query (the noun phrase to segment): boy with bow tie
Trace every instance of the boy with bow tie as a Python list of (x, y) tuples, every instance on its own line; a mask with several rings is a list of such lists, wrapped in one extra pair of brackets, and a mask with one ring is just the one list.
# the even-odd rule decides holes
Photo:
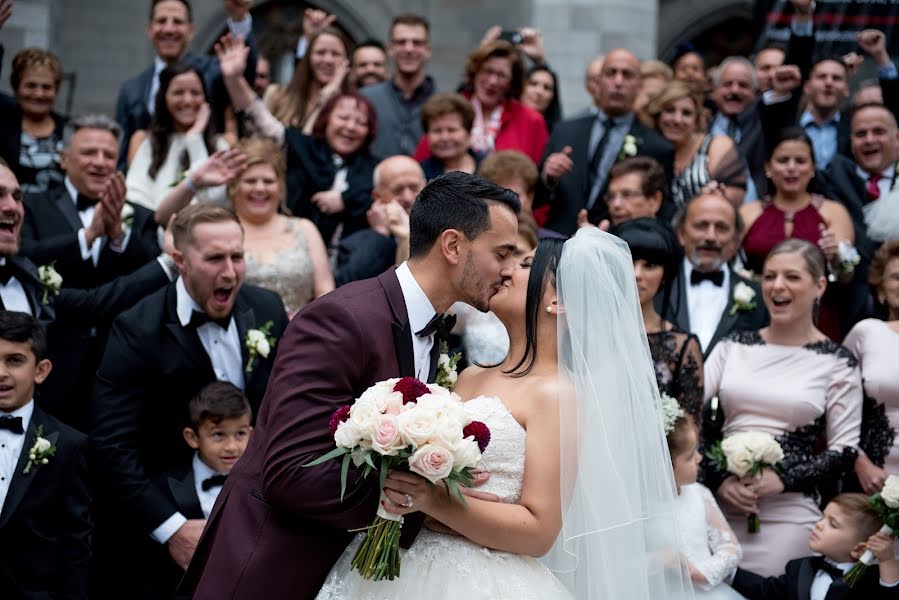
[[(770, 600), (848, 600), (857, 599), (872, 600), (896, 598), (899, 591), (899, 573), (892, 538), (878, 531), (883, 523), (865, 495), (848, 493), (836, 496), (825, 508), (823, 517), (815, 526), (809, 538), (809, 549), (821, 555), (792, 560), (786, 565), (784, 576), (765, 578), (741, 569), (737, 570), (732, 587), (749, 600), (761, 599)], [(871, 549), (880, 565), (869, 567), (855, 587), (850, 588), (842, 579), (866, 549)]]
[(88, 598), (89, 543), (92, 527), (89, 511), (90, 500), (86, 480), (86, 437), (43, 412), (33, 401), (35, 386), (43, 382), (51, 371), (51, 363), (46, 358), (46, 338), (42, 325), (27, 313), (0, 311), (0, 595), (5, 598), (42, 598), (47, 597)]

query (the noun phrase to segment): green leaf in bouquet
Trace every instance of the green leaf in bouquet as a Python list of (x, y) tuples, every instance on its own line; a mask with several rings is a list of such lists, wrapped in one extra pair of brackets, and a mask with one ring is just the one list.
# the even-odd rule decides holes
[(379, 489), (383, 490), (388, 472), (389, 466), (389, 462), (386, 458), (382, 458), (380, 462), (379, 485)]
[(371, 468), (366, 470), (366, 475), (373, 470), (376, 470), (377, 468), (372, 459), (371, 453), (366, 453), (364, 458), (366, 465)]
[(889, 526), (895, 532), (899, 532), (899, 509), (896, 509), (888, 507), (882, 498), (880, 491), (872, 495), (870, 501), (880, 515), (885, 525)]
[(727, 471), (727, 458), (721, 446), (721, 442), (720, 440), (706, 452), (706, 457), (711, 461), (712, 461), (716, 468), (723, 471)]
[(348, 453), (346, 453), (343, 458), (341, 466), (341, 493), (340, 498), (342, 502), (345, 494), (347, 478), (348, 474), (349, 467), (351, 460), (351, 455)]
[(316, 466), (335, 458), (348, 454), (351, 450), (341, 447), (337, 447), (326, 454), (308, 463), (301, 465), (303, 467), (311, 467)]

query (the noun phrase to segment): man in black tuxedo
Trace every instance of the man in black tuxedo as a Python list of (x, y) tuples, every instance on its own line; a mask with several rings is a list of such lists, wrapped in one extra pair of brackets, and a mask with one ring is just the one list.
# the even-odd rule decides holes
[[(134, 272), (96, 288), (87, 289), (63, 288), (55, 295), (47, 291), (36, 266), (30, 259), (19, 255), (20, 232), (24, 218), (24, 209), (21, 190), (13, 172), (0, 159), (0, 309), (23, 312), (33, 316), (48, 328), (49, 356), (58, 360), (54, 372), (63, 374), (55, 380), (70, 381), (78, 377), (83, 364), (84, 347), (77, 345), (78, 337), (70, 344), (65, 343), (69, 338), (66, 332), (99, 326), (112, 320), (118, 313), (167, 283), (173, 267), (165, 266), (164, 262), (152, 261)], [(86, 398), (80, 397), (77, 389), (53, 385), (54, 377), (53, 372), (41, 387), (38, 401), (44, 409), (65, 422), (77, 428), (84, 426)], [(75, 344), (74, 355), (69, 349)], [(102, 216), (103, 208), (98, 209)]]
[(370, 227), (356, 232), (341, 239), (338, 249), (335, 281), (338, 286), (354, 281), (375, 277), (395, 265), (399, 264), (408, 257), (409, 231), (409, 213), (416, 198), (427, 183), (422, 169), (418, 162), (406, 155), (395, 155), (380, 162), (374, 170), (373, 177), (372, 205), (366, 215)]
[[(756, 283), (735, 272), (729, 265), (737, 251), (743, 226), (739, 213), (717, 189), (703, 193), (690, 201), (679, 211), (675, 221), (676, 234), (686, 256), (672, 287), (669, 306), (658, 308), (665, 318), (697, 336), (702, 347), (704, 356), (708, 356), (717, 342), (732, 331), (756, 330), (765, 326), (769, 318), (761, 297), (761, 289)], [(745, 302), (738, 302), (735, 293), (738, 285), (742, 291), (748, 289), (752, 298)]]
[[(175, 249), (173, 256), (181, 276), (178, 281), (151, 295), (115, 320), (96, 378), (91, 413), (91, 442), (104, 494), (98, 499), (96, 548), (98, 595), (131, 598), (141, 596), (139, 557), (121, 552), (134, 540), (149, 537), (167, 546), (172, 558), (183, 568), (187, 566), (203, 527), (201, 520), (188, 520), (152, 478), (190, 458), (190, 451), (183, 442), (182, 429), (187, 423), (187, 403), (206, 383), (226, 379), (245, 392), (256, 414), (264, 394), (275, 355), (274, 347), (287, 325), (286, 308), (274, 292), (242, 284), (245, 271), (242, 228), (233, 212), (210, 205), (193, 205), (180, 211), (172, 226)], [(252, 354), (245, 343), (250, 329), (267, 331), (273, 341), (268, 355)]]
[(70, 121), (65, 128), (63, 149), (60, 155), (61, 166), (66, 172), (65, 184), (43, 193), (25, 196), (25, 219), (22, 230), (22, 254), (40, 265), (52, 263), (61, 276), (65, 287), (88, 288), (97, 286), (136, 269), (159, 255), (157, 228), (153, 212), (143, 207), (125, 201), (124, 177), (115, 171), (121, 129), (116, 122), (102, 114), (80, 116)]
[[(197, 55), (188, 52), (188, 47), (195, 34), (191, 6), (189, 0), (152, 0), (147, 34), (154, 47), (155, 53), (154, 64), (136, 76), (123, 82), (119, 91), (116, 108), (116, 119), (124, 131), (119, 158), (119, 168), (125, 171), (127, 154), (131, 137), (135, 131), (148, 128), (151, 120), (159, 84), (159, 75), (165, 67), (179, 61), (186, 61), (203, 74), (212, 111), (212, 116), (215, 129), (220, 132), (224, 131), (224, 110), (230, 104), (221, 76), (218, 60), (215, 56)], [(227, 26), (230, 34), (245, 38), (250, 51), (244, 76), (251, 85), (255, 81), (256, 53), (252, 35), (252, 18), (249, 13), (251, 2), (247, 0), (223, 0), (223, 8), (228, 15)]]
[(4, 389), (0, 402), (0, 547), (0, 589), (4, 598), (62, 598), (79, 599), (88, 597), (88, 566), (92, 525), (89, 512), (90, 500), (87, 483), (87, 440), (85, 436), (45, 413), (33, 402), (35, 386), (43, 381), (51, 369), (51, 362), (45, 358), (46, 344), (43, 328), (36, 319), (22, 312), (0, 311), (0, 384)]
[[(674, 150), (670, 143), (654, 130), (647, 128), (637, 119), (633, 109), (633, 104), (640, 86), (640, 63), (634, 54), (624, 49), (615, 49), (604, 58), (594, 100), (595, 106), (590, 114), (561, 122), (554, 129), (545, 149), (539, 185), (535, 205), (549, 204), (550, 208), (546, 228), (565, 235), (572, 235), (577, 227), (578, 214), (585, 209), (589, 212), (589, 221), (595, 224), (609, 216), (604, 197), (608, 183), (608, 171), (618, 160), (635, 155), (651, 156), (662, 164), (669, 182), (673, 173)], [(663, 214), (670, 217), (672, 209), (665, 205)]]

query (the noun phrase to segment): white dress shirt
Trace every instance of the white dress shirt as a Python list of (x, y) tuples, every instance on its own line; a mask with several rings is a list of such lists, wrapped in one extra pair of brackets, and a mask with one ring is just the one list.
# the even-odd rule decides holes
[[(880, 173), (881, 177), (877, 182), (879, 193), (879, 198), (885, 198), (893, 188), (897, 165), (894, 163), (889, 165)], [(871, 175), (856, 164), (855, 173), (861, 179), (867, 189), (868, 183)]]
[[(5, 310), (21, 312), (34, 316), (26, 293), (21, 283), (13, 275), (5, 285), (0, 282), (0, 296)], [(0, 265), (6, 265), (6, 257), (0, 257)]]
[(203, 462), (199, 457), (198, 453), (195, 453), (192, 461), (192, 465), (195, 482), (195, 489), (205, 518), (208, 518), (219, 493), (222, 489), (221, 485), (213, 487), (207, 490), (203, 490), (202, 485), (203, 481), (215, 475), (219, 474)]
[(731, 276), (729, 267), (725, 264), (721, 269), (724, 274), (722, 286), (717, 286), (706, 279), (695, 286), (690, 284), (691, 274), (694, 269), (692, 263), (685, 258), (683, 267), (690, 326), (690, 331), (698, 336), (703, 352), (708, 347), (716, 331), (722, 315), (728, 305), (730, 290), (729, 280)]
[[(833, 581), (833, 577), (826, 571), (822, 569), (816, 572), (810, 588), (810, 600), (824, 600)], [(836, 563), (828, 559), (824, 560), (842, 570), (844, 575), (851, 569), (854, 564), (853, 562), (843, 563)]]
[(396, 273), (402, 291), (408, 314), (412, 337), (415, 371), (415, 376), (421, 381), (426, 382), (430, 369), (430, 353), (434, 343), (434, 334), (424, 337), (416, 335), (416, 332), (422, 330), (436, 314), (432, 304), (413, 276), (406, 261), (396, 269)]
[[(87, 244), (85, 231), (90, 225), (94, 217), (95, 207), (90, 207), (78, 212), (83, 228), (79, 230), (77, 234), (82, 260), (86, 260), (90, 259), (96, 268), (103, 245), (107, 238), (105, 235), (97, 237), (93, 242), (89, 248)], [(130, 228), (124, 225), (122, 230), (125, 235), (121, 245), (110, 244), (110, 249), (121, 254), (126, 249), (130, 236)], [(78, 192), (74, 185), (67, 176), (64, 181), (67, 190), (71, 199), (77, 210), (77, 202)]]
[[(240, 389), (244, 389), (244, 371), (240, 341), (235, 321), (232, 315), (227, 331), (214, 322), (207, 323), (197, 328), (197, 333), (211, 363), (217, 380), (230, 382)], [(188, 326), (193, 311), (203, 312), (187, 291), (182, 278), (176, 281), (176, 313), (182, 326)], [(159, 543), (166, 543), (188, 519), (177, 511), (151, 532), (151, 537)]]
[(5, 429), (0, 429), (0, 511), (1, 513), (17, 465), (26, 440), (25, 439), (33, 412), (34, 406), (33, 401), (30, 401), (23, 406), (12, 412), (0, 411), (0, 418), (13, 417), (21, 417), (24, 434), (17, 434)]

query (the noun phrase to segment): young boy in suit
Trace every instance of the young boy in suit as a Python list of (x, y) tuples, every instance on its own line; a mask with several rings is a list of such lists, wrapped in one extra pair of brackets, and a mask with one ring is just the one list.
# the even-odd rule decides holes
[(87, 437), (43, 412), (33, 401), (35, 387), (46, 379), (52, 368), (46, 357), (46, 339), (43, 327), (36, 319), (23, 312), (0, 311), (0, 591), (3, 598), (87, 598), (91, 531), (90, 502), (86, 476)]
[[(812, 600), (875, 600), (899, 597), (899, 570), (891, 537), (878, 532), (883, 523), (865, 495), (848, 493), (836, 496), (825, 508), (823, 517), (816, 525), (809, 538), (810, 550), (821, 555), (792, 560), (786, 566), (784, 575), (766, 578), (738, 568), (733, 583), (733, 588), (750, 600), (797, 600), (801, 598)], [(880, 565), (871, 565), (854, 588), (850, 588), (842, 579), (867, 548), (871, 550)]]
[[(161, 483), (182, 514), (189, 519), (207, 519), (228, 473), (246, 449), (250, 433), (252, 416), (250, 404), (243, 392), (229, 382), (217, 381), (206, 385), (188, 404), (189, 425), (183, 429), (184, 440), (195, 452), (192, 460), (168, 472)], [(161, 563), (159, 582), (162, 587), (153, 597), (158, 598), (174, 598), (177, 585), (184, 573), (171, 558), (165, 548), (154, 545)]]

